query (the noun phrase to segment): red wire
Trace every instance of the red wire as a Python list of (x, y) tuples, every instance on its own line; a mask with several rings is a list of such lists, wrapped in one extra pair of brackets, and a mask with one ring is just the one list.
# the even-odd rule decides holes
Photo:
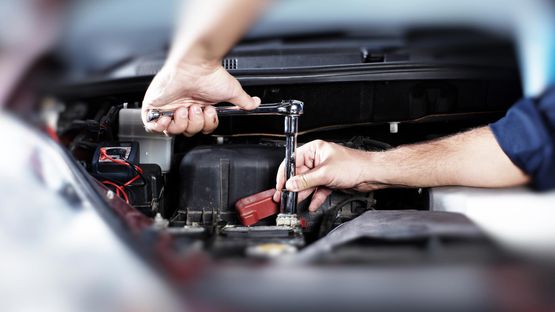
[[(130, 166), (130, 164), (122, 160), (113, 158), (111, 156), (107, 155), (105, 150), (101, 149), (100, 153), (101, 153), (100, 157), (103, 158), (103, 157), (115, 163), (117, 163), (121, 165)], [(136, 165), (134, 165), (135, 170), (138, 172), (142, 174), (143, 172), (142, 168)]]
[(130, 180), (126, 182), (123, 186), (125, 187), (130, 185), (138, 179), (141, 177), (138, 175), (137, 175)]
[[(143, 172), (142, 168), (136, 165), (134, 165), (135, 170), (139, 173), (134, 177), (122, 185), (122, 186), (110, 181), (106, 180), (101, 183), (113, 186), (116, 190), (116, 194), (124, 199), (129, 205), (129, 198), (124, 188), (130, 185), (138, 179)], [(101, 148), (100, 153), (100, 158), (102, 159), (104, 158), (109, 160), (112, 162), (130, 167), (130, 164), (122, 160), (113, 158), (111, 156), (107, 155), (105, 150)]]
[(120, 196), (121, 197), (129, 204), (129, 199), (127, 194), (122, 186), (118, 185), (117, 184), (107, 180), (101, 182), (106, 185), (110, 185), (114, 187), (116, 191), (116, 195)]

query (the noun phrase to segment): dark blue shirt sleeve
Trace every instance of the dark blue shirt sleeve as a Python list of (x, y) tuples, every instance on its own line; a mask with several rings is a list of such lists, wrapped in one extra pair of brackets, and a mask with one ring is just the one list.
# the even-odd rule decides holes
[(551, 88), (537, 99), (525, 98), (516, 103), (507, 113), (505, 117), (490, 125), (495, 136), (502, 149), (512, 161), (518, 167), (531, 177), (533, 187), (541, 191), (555, 188), (555, 88)]

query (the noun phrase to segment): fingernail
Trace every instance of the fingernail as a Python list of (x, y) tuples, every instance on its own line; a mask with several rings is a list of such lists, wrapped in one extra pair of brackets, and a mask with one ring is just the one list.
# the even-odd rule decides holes
[(179, 111), (179, 118), (184, 119), (188, 117), (188, 110), (186, 109), (182, 109), (180, 110)]
[(193, 108), (194, 114), (199, 115), (200, 115), (202, 111), (200, 107), (196, 106)]

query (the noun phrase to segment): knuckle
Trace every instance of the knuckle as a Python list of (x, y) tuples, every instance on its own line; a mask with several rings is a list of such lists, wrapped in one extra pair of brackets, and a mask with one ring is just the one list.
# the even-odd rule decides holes
[(141, 109), (144, 111), (145, 111), (153, 106), (153, 101), (151, 99), (147, 98), (146, 98), (142, 101), (141, 105)]
[(175, 112), (175, 116), (174, 120), (178, 120), (182, 121), (187, 119), (188, 117), (188, 110), (185, 108), (178, 108)]
[(202, 131), (203, 134), (209, 134), (213, 132), (214, 130), (213, 128), (209, 127), (207, 127), (205, 126)]
[(332, 175), (331, 170), (327, 167), (323, 167), (325, 168), (322, 168), (320, 173), (321, 177), (320, 177), (323, 184), (327, 185), (331, 183), (332, 179)]
[(206, 105), (208, 106), (204, 106), (203, 109), (205, 114), (212, 115), (216, 113), (215, 108), (211, 105)]
[(161, 132), (165, 130), (165, 126), (164, 128), (161, 124), (155, 124), (154, 126), (150, 127), (151, 130), (155, 132)]
[(316, 139), (318, 140), (314, 140), (313, 143), (314, 145), (319, 146), (323, 145), (323, 144), (326, 142), (320, 139)]
[(308, 187), (309, 185), (309, 180), (307, 176), (308, 175), (301, 175), (299, 181), (300, 186), (304, 188)]

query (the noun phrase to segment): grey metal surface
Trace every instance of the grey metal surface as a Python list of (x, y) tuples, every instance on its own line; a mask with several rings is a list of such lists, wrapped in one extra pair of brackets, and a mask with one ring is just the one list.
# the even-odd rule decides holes
[(360, 238), (371, 238), (388, 240), (411, 239), (439, 236), (463, 238), (478, 238), (483, 237), (482, 231), (463, 215), (456, 213), (423, 211), (405, 210), (393, 210), (389, 211), (368, 211), (356, 218), (337, 227), (324, 237), (289, 259), (285, 259), (286, 263), (297, 262), (304, 263), (316, 259), (321, 255), (347, 242)]

